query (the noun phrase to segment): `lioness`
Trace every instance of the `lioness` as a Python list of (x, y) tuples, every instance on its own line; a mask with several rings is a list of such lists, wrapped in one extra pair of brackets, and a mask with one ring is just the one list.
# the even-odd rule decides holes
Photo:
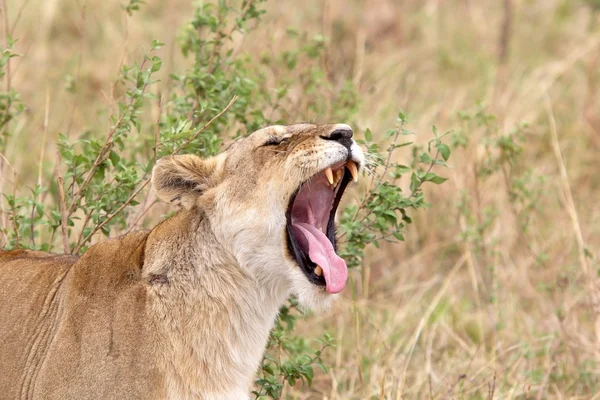
[(223, 154), (204, 160), (192, 155), (165, 157), (154, 166), (152, 182), (159, 199), (182, 206), (177, 213), (148, 232), (138, 232), (97, 244), (80, 257), (21, 250), (0, 252), (0, 399), (163, 399), (246, 400), (278, 310), (289, 295), (296, 295), (302, 305), (312, 308), (327, 304), (346, 285), (347, 265), (336, 253), (334, 216), (344, 190), (365, 162), (362, 150), (352, 139), (352, 129), (346, 124), (324, 125), (299, 124), (267, 127), (233, 143)]

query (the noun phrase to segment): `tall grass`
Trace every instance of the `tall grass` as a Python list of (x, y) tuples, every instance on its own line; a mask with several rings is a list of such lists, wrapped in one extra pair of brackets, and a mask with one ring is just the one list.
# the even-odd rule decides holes
[[(375, 141), (383, 140), (401, 108), (410, 115), (404, 128), (418, 134), (406, 138), (426, 147), (432, 124), (446, 132), (453, 151), (446, 184), (425, 189), (431, 208), (412, 216), (415, 222), (405, 228), (406, 243), (369, 248), (360, 268), (353, 271), (351, 286), (331, 311), (312, 316), (296, 323), (296, 333), (308, 339), (330, 333), (338, 345), (322, 354), (328, 373), (315, 371), (312, 387), (285, 384), (282, 397), (305, 399), (417, 399), (600, 398), (600, 330), (597, 299), (600, 237), (600, 161), (600, 28), (597, 4), (593, 1), (539, 0), (358, 1), (329, 0), (300, 2), (268, 2), (261, 23), (249, 22), (249, 34), (233, 33), (231, 53), (245, 59), (261, 94), (262, 116), (247, 120), (248, 129), (263, 120), (350, 122), (360, 133), (371, 127)], [(3, 43), (8, 32), (17, 42), (3, 86), (21, 94), (11, 102), (20, 113), (2, 145), (2, 193), (28, 196), (33, 213), (45, 194), (27, 191), (41, 180), (56, 181), (55, 164), (60, 132), (70, 141), (89, 129), (88, 138), (101, 138), (109, 131), (128, 85), (121, 78), (122, 65), (134, 65), (149, 51), (154, 38), (165, 44), (154, 52), (163, 62), (147, 92), (159, 99), (171, 98), (177, 77), (196, 61), (178, 51), (189, 35), (195, 8), (188, 1), (148, 2), (128, 16), (119, 0), (3, 0)], [(110, 234), (153, 225), (169, 210), (147, 195), (140, 213), (129, 214)], [(146, 125), (152, 125), (164, 113), (159, 100), (140, 106)], [(394, 152), (394, 161), (411, 167), (412, 151), (401, 148)], [(10, 230), (10, 202), (4, 199), (2, 228)], [(247, 128), (220, 124), (224, 137), (233, 136)], [(410, 192), (410, 174), (400, 179), (400, 187)], [(94, 232), (90, 244), (102, 239), (102, 232)], [(56, 231), (57, 250), (62, 250), (61, 233)], [(221, 109), (232, 99), (222, 98)], [(368, 178), (358, 192), (367, 190)]]

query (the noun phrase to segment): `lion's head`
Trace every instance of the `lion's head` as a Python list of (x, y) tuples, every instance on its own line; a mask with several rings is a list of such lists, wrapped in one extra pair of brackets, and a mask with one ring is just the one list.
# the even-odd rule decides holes
[(319, 125), (297, 124), (288, 126), (273, 126), (262, 129), (236, 141), (224, 152), (215, 157), (203, 160), (193, 155), (165, 157), (158, 162), (153, 171), (153, 185), (158, 195), (163, 201), (179, 203), (187, 213), (201, 213), (207, 217), (218, 242), (234, 256), (242, 268), (256, 278), (258, 284), (281, 296), (296, 295), (302, 304), (308, 307), (319, 307), (344, 288), (348, 274), (346, 264), (336, 253), (335, 214), (341, 198), (349, 182), (358, 178), (358, 171), (364, 164), (364, 153), (352, 138), (352, 129), (346, 124)]

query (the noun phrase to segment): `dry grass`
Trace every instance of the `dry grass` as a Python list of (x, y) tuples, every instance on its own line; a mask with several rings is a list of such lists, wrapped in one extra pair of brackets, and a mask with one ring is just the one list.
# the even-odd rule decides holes
[[(453, 152), (449, 182), (429, 192), (432, 209), (419, 214), (406, 236), (407, 244), (370, 251), (365, 268), (354, 273), (352, 286), (330, 312), (310, 317), (299, 325), (299, 331), (311, 338), (326, 330), (338, 338), (338, 348), (327, 355), (331, 371), (317, 376), (312, 388), (286, 388), (288, 397), (300, 399), (495, 399), (600, 398), (600, 332), (597, 295), (600, 236), (600, 98), (600, 23), (587, 7), (573, 0), (512, 0), (511, 34), (503, 39), (504, 2), (490, 0), (314, 1), (301, 2), (281, 1), (269, 3), (264, 26), (238, 43), (239, 51), (251, 53), (267, 47), (278, 53), (292, 46), (281, 34), (291, 25), (332, 38), (327, 51), (329, 73), (350, 76), (362, 100), (355, 125), (378, 132), (390, 127), (399, 107), (411, 112), (410, 129), (426, 134), (432, 125), (464, 132), (469, 139), (467, 147)], [(23, 57), (12, 64), (12, 86), (20, 92), (28, 107), (27, 116), (9, 143), (5, 156), (23, 182), (35, 182), (43, 165), (45, 174), (52, 174), (58, 132), (74, 135), (91, 126), (100, 133), (108, 126), (107, 115), (97, 112), (114, 106), (114, 82), (120, 63), (141, 55), (141, 48), (157, 38), (166, 43), (160, 54), (164, 59), (163, 81), (184, 62), (173, 48), (178, 28), (189, 18), (192, 8), (188, 1), (149, 1), (133, 19), (125, 18), (118, 0), (8, 0), (9, 19)], [(510, 132), (522, 120), (530, 123), (520, 164), (547, 178), (535, 209), (523, 212), (507, 190), (505, 168), (484, 179), (474, 172), (486, 161), (485, 142), (492, 137)], [(481, 101), (496, 116), (499, 128), (492, 130), (459, 121), (457, 111), (472, 110)], [(75, 95), (65, 92), (65, 82), (73, 78), (79, 88)], [(12, 172), (6, 167), (3, 174), (10, 187)], [(489, 221), (476, 235), (465, 233)], [(300, 119), (323, 117), (309, 113), (296, 116)], [(531, 220), (526, 231), (521, 226), (524, 217)], [(506, 59), (499, 55), (506, 44)]]

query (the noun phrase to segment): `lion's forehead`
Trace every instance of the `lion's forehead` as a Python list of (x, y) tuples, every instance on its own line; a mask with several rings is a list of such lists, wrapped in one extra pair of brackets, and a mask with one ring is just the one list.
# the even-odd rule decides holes
[(297, 123), (299, 124), (285, 125), (274, 125), (265, 127), (254, 132), (245, 138), (249, 141), (261, 140), (270, 137), (292, 136), (315, 137), (323, 136), (337, 130), (352, 131), (352, 128), (347, 124), (342, 123), (332, 124), (324, 124), (320, 125), (309, 123)]
[[(281, 178), (294, 179), (298, 168), (308, 173), (312, 165), (320, 164), (320, 159), (329, 157), (328, 152), (334, 146), (332, 141), (322, 140), (336, 131), (352, 131), (350, 126), (343, 123), (319, 125), (307, 123), (290, 125), (273, 125), (258, 130), (246, 137), (237, 141), (227, 149), (222, 158), (223, 162), (222, 175), (225, 179), (234, 181), (243, 180), (245, 185), (254, 185), (258, 179), (264, 179), (265, 175), (271, 180), (277, 181)], [(269, 140), (275, 140), (275, 145), (269, 146)], [(277, 143), (277, 139), (284, 139), (282, 143)]]

